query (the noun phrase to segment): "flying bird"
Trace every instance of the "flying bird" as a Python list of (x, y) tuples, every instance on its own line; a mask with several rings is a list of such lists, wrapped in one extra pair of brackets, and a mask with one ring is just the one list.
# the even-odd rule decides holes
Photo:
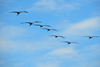
[(30, 26), (35, 23), (42, 23), (40, 21), (37, 21), (33, 22), (22, 22), (21, 24), (27, 23), (31, 25), (28, 26)]
[(74, 43), (79, 44), (76, 42), (72, 42), (64, 41), (60, 41), (63, 42), (68, 43), (68, 45), (72, 43)]
[(20, 13), (24, 12), (25, 13), (29, 13), (27, 11), (23, 11), (17, 12), (19, 11), (14, 11), (12, 12), (8, 12), (11, 13), (17, 13), (17, 17)]
[(43, 27), (43, 26), (52, 27), (48, 25), (43, 25), (35, 24), (33, 25)]
[(100, 37), (98, 36), (85, 36), (83, 37), (88, 37), (90, 39), (94, 37)]
[(59, 37), (64, 38), (66, 37), (54, 35), (48, 35), (50, 36), (54, 36), (55, 38)]
[(42, 28), (40, 29), (46, 29), (48, 31), (52, 30), (57, 31), (59, 30), (54, 29)]

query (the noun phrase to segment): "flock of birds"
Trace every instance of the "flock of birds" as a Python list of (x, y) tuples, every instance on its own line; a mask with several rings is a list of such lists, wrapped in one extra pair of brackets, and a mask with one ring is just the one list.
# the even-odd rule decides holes
[[(47, 27), (52, 27), (49, 25), (45, 25), (35, 24), (33, 23), (41, 23), (41, 21), (36, 21), (34, 22), (23, 22), (20, 24), (28, 23), (29, 25), (30, 26), (34, 24), (35, 26), (39, 26), (41, 27), (39, 28), (44, 29), (48, 31), (52, 30), (55, 31), (59, 31), (55, 29), (44, 28), (40, 28), (46, 26)], [(27, 11), (23, 11), (17, 12), (19, 11), (14, 11), (12, 12), (8, 12), (11, 13), (17, 13), (17, 17), (20, 13), (29, 13)], [(48, 35), (50, 36), (54, 36), (56, 38), (61, 37), (62, 38), (66, 38), (64, 36), (52, 35)], [(60, 41), (63, 42), (68, 43), (68, 45), (72, 43), (74, 43), (78, 44), (78, 42), (74, 42), (64, 41)], [(84, 37), (88, 37), (90, 39), (94, 37), (100, 37), (98, 36), (82, 36)]]

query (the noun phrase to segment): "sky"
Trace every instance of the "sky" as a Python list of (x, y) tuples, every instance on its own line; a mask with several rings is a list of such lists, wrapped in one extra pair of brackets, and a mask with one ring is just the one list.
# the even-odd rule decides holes
[[(82, 36), (100, 36), (100, 0), (53, 0), (0, 0), (0, 67), (100, 67), (100, 37), (95, 37), (91, 39)], [(43, 23), (34, 23), (37, 24), (49, 25), (52, 27), (42, 27), (45, 28), (55, 29), (59, 31), (54, 31), (52, 30), (47, 32), (47, 30), (43, 29), (42, 29), (38, 26), (34, 26), (34, 24), (31, 26), (28, 25), (30, 24), (21, 24), (21, 22), (34, 22), (36, 21), (40, 21)], [(22, 13), (17, 16), (17, 14), (15, 13), (8, 13), (13, 11), (28, 11), (28, 13)], [(48, 36), (51, 35), (60, 35), (66, 37), (64, 38), (56, 38), (52, 36)], [(78, 42), (79, 44), (72, 43), (69, 45), (66, 43), (61, 42), (61, 41)]]

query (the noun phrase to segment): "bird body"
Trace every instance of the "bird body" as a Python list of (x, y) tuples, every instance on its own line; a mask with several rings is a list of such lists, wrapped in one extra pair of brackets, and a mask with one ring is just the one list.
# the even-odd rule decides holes
[(46, 29), (48, 31), (52, 30), (57, 31), (56, 29), (52, 29), (44, 28), (40, 28), (42, 29)]
[(33, 22), (22, 22), (21, 24), (27, 23), (31, 25), (28, 26), (30, 26), (35, 23), (42, 23), (40, 21), (37, 21)]
[(40, 26), (41, 27), (45, 26), (50, 27), (49, 25), (43, 25), (35, 24), (35, 26)]
[(12, 12), (8, 12), (11, 13), (17, 13), (17, 17), (20, 13), (24, 12), (25, 13), (29, 13), (27, 11), (23, 11), (17, 12), (19, 11), (14, 11)]
[(68, 45), (72, 43), (74, 43), (79, 44), (76, 42), (72, 42), (64, 41), (60, 41), (63, 42), (68, 43)]
[(59, 37), (64, 38), (66, 37), (55, 35), (49, 35), (51, 36), (55, 36), (55, 38)]
[(94, 37), (100, 37), (98, 36), (83, 36), (85, 37), (89, 37), (89, 39), (90, 39)]

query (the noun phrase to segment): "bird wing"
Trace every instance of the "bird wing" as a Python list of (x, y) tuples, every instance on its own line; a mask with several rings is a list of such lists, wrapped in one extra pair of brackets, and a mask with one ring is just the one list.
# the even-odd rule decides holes
[(57, 36), (55, 35), (49, 35), (52, 36)]
[(11, 13), (18, 13), (18, 11), (14, 11), (12, 12), (8, 12)]
[(59, 37), (66, 38), (63, 36), (57, 36)]
[(20, 11), (22, 12), (29, 13), (26, 11)]
[(76, 43), (79, 44), (77, 42), (70, 42), (72, 43)]
[(61, 41), (59, 42), (64, 42), (68, 43), (68, 41)]
[(52, 30), (57, 31), (59, 30), (54, 29), (50, 29)]
[(36, 24), (33, 25), (37, 26), (41, 26), (42, 25)]
[(20, 24), (29, 23), (30, 24), (32, 22), (23, 22)]
[(82, 36), (85, 37), (91, 37), (89, 36)]
[(98, 36), (91, 36), (94, 37), (100, 37)]
[(43, 29), (49, 29), (47, 28), (40, 28)]
[(36, 21), (33, 23), (43, 23), (40, 21)]
[(44, 26), (51, 27), (50, 25), (42, 25)]

